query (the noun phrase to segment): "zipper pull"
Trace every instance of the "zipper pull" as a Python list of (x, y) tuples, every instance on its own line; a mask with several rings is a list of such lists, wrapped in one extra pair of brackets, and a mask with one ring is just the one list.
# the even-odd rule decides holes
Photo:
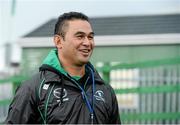
[(83, 100), (85, 100), (85, 96), (83, 92), (81, 92), (81, 93)]
[(91, 125), (93, 124), (94, 114), (92, 112), (90, 115), (91, 123)]

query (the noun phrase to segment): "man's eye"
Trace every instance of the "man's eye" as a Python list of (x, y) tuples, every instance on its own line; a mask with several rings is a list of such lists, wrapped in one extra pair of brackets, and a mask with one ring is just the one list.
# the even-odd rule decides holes
[(89, 36), (88, 39), (91, 40), (95, 38), (93, 36)]
[(78, 39), (82, 39), (84, 37), (82, 36), (77, 36)]

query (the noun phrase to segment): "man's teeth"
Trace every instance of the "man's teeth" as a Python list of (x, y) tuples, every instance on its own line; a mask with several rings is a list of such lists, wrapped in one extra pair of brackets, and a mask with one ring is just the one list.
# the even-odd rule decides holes
[(83, 52), (88, 53), (90, 51), (88, 50), (80, 50)]

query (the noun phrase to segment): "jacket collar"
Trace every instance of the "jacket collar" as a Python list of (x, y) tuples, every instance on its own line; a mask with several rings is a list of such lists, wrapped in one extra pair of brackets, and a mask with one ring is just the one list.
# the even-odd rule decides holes
[[(42, 65), (40, 68), (40, 71), (45, 79), (45, 82), (48, 83), (58, 83), (58, 84), (64, 81), (63, 80), (63, 79), (69, 81), (70, 81), (70, 76), (67, 76), (57, 71), (57, 70), (50, 66), (46, 65)], [(94, 74), (95, 84), (104, 84), (104, 82), (100, 76), (97, 71), (94, 70)], [(73, 84), (72, 86), (77, 86)], [(68, 83), (63, 83), (66, 84)], [(69, 83), (68, 85), (70, 85)]]
[(51, 67), (59, 72), (60, 72), (65, 75), (67, 76), (67, 73), (62, 67), (59, 60), (58, 55), (57, 49), (53, 49), (53, 51), (52, 49), (44, 60), (42, 65), (47, 65)]

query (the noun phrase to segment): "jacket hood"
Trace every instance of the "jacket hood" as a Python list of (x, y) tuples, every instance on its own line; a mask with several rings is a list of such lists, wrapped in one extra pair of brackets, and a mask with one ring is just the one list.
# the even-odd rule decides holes
[(58, 72), (59, 72), (65, 75), (66, 77), (68, 74), (63, 68), (60, 63), (59, 59), (58, 58), (58, 54), (57, 49), (53, 49), (53, 51), (52, 49), (44, 60), (42, 64), (42, 65), (46, 65), (52, 68)]

